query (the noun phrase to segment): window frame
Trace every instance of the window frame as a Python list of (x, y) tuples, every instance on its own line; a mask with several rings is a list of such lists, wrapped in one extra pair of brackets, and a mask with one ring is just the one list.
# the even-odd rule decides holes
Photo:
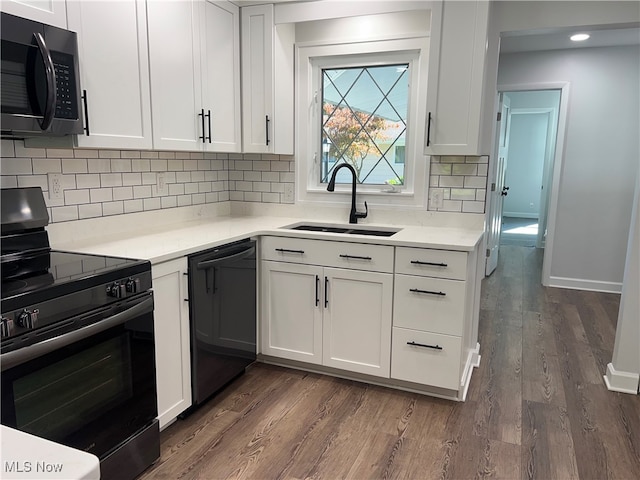
[(334, 194), (326, 191), (326, 184), (320, 183), (320, 166), (322, 151), (321, 141), (322, 123), (322, 69), (386, 65), (402, 63), (409, 63), (409, 92), (405, 146), (404, 185), (396, 186), (358, 184), (358, 196), (364, 196), (371, 205), (397, 206), (421, 208), (426, 207), (430, 157), (424, 154), (429, 37), (412, 38), (349, 43), (296, 45), (296, 122), (297, 198), (299, 203), (344, 203), (350, 199), (351, 184), (337, 184)]

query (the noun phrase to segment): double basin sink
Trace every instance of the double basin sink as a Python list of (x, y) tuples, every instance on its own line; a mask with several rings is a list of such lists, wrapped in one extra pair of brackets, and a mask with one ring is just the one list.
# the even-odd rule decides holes
[(346, 226), (322, 224), (311, 224), (306, 223), (302, 224), (295, 224), (281, 228), (292, 230), (342, 234), (376, 236), (383, 237), (390, 237), (399, 231), (401, 229), (391, 228), (384, 228), (378, 227), (374, 229), (370, 228), (363, 228), (355, 226)]

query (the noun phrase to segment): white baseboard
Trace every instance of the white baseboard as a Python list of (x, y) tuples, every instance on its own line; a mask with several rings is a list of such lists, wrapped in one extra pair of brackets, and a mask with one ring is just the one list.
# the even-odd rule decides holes
[(611, 362), (607, 366), (607, 371), (605, 376), (604, 374), (604, 381), (609, 391), (613, 391), (638, 395), (640, 383), (640, 374), (636, 373), (616, 371)]
[(545, 286), (580, 290), (595, 291), (607, 293), (614, 293), (621, 294), (622, 290), (622, 283), (616, 282), (598, 281), (592, 280), (550, 276), (549, 283)]
[(539, 213), (533, 212), (507, 212), (503, 211), (503, 217), (525, 218), (538, 219), (539, 217)]

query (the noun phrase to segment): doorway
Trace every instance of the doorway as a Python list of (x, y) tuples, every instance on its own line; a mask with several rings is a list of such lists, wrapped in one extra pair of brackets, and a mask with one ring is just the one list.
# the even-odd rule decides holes
[(508, 134), (505, 164), (505, 192), (502, 216), (500, 242), (502, 244), (544, 248), (545, 244), (548, 207), (549, 173), (552, 169), (555, 151), (561, 92), (560, 88), (539, 90), (505, 91), (503, 93), (510, 105), (508, 116), (505, 120), (509, 126), (506, 130)]

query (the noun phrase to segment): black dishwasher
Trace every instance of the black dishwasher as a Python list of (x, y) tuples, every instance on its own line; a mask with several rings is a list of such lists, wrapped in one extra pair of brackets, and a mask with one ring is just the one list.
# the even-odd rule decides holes
[(202, 403), (232, 380), (243, 373), (246, 367), (256, 359), (256, 241), (249, 239), (239, 241), (218, 247), (189, 256), (189, 296), (191, 340), (192, 398), (194, 407)]

